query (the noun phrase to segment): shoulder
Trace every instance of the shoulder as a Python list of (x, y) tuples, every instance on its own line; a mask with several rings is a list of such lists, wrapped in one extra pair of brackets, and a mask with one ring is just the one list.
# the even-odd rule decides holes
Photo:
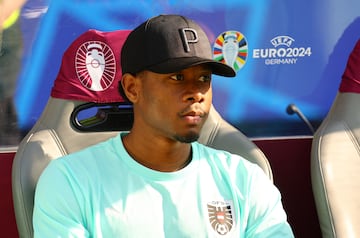
[(89, 162), (89, 160), (99, 158), (100, 155), (104, 155), (100, 157), (106, 157), (105, 155), (111, 154), (117, 152), (117, 145), (118, 147), (121, 141), (118, 136), (116, 136), (99, 143), (90, 146), (74, 152), (68, 154), (53, 161), (61, 161), (65, 163), (68, 163), (75, 162), (78, 160), (86, 160), (86, 162)]
[(217, 170), (221, 173), (234, 179), (248, 180), (250, 176), (251, 177), (256, 176), (265, 177), (265, 173), (263, 171), (258, 165), (251, 162), (245, 158), (241, 157), (240, 155), (234, 154), (224, 150), (215, 149), (201, 144), (196, 142), (197, 143), (193, 143), (193, 150), (199, 157), (200, 161), (205, 161), (208, 165), (214, 169), (212, 170)]
[(212, 160), (219, 162), (223, 164), (234, 165), (239, 165), (244, 166), (250, 168), (258, 167), (257, 165), (251, 162), (245, 158), (239, 155), (223, 150), (212, 148), (202, 144), (195, 142), (193, 145), (194, 152), (199, 154), (200, 157), (205, 157)]
[(117, 136), (107, 140), (72, 153), (66, 155), (53, 160), (49, 163), (41, 174), (40, 179), (46, 176), (46, 180), (60, 180), (61, 177), (67, 178), (71, 177), (74, 178), (80, 174), (85, 174), (90, 173), (92, 178), (95, 174), (93, 173), (104, 167), (104, 165), (110, 164), (114, 160), (113, 158), (117, 157), (118, 152), (116, 146), (117, 142), (120, 141), (119, 136)]

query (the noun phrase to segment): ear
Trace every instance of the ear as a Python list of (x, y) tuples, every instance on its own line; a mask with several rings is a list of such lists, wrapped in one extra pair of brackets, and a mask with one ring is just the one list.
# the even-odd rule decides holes
[(130, 102), (134, 103), (138, 100), (139, 94), (139, 88), (140, 88), (138, 80), (140, 80), (135, 76), (131, 74), (127, 73), (123, 75), (121, 82), (123, 90), (126, 96), (130, 101)]

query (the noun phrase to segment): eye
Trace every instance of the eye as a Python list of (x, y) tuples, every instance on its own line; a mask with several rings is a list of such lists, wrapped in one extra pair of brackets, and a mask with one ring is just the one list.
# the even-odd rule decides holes
[(171, 75), (170, 77), (171, 79), (176, 81), (180, 81), (184, 80), (184, 75), (180, 74), (174, 74), (176, 75)]
[(211, 81), (211, 74), (207, 75), (202, 75), (199, 79), (199, 81), (203, 82), (207, 82)]

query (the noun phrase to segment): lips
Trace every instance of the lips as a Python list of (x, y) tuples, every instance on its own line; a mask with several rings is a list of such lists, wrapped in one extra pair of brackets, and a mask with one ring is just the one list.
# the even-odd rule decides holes
[(194, 106), (196, 105), (192, 105), (184, 110), (180, 113), (181, 118), (185, 119), (189, 124), (198, 124), (202, 121), (206, 114), (206, 112), (202, 109), (200, 105)]
[(182, 117), (187, 124), (192, 125), (198, 125), (202, 122), (203, 118), (199, 116), (186, 116)]
[(191, 111), (185, 114), (183, 114), (183, 117), (204, 117), (205, 113), (202, 111)]
[(195, 104), (183, 110), (180, 114), (181, 117), (201, 117), (201, 118), (205, 116), (206, 114), (205, 112), (199, 104)]

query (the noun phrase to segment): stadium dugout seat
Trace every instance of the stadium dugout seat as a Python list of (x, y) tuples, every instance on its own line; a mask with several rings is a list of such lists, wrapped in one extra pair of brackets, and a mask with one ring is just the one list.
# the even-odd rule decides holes
[(313, 192), (321, 229), (324, 238), (339, 237), (339, 238), (360, 237), (360, 41), (359, 39), (350, 55), (347, 64), (337, 95), (327, 115), (322, 123), (315, 133), (312, 144), (311, 161), (311, 175)]
[[(50, 97), (45, 108), (37, 122), (21, 142), (13, 162), (12, 175), (13, 199), (18, 232), (20, 237), (33, 237), (32, 217), (35, 187), (38, 179), (43, 170), (51, 160), (79, 150), (107, 139), (114, 136), (120, 131), (128, 131), (131, 127), (133, 118), (131, 106), (123, 100), (118, 92), (118, 81), (121, 77), (120, 62), (120, 47), (130, 31), (101, 32), (94, 30), (89, 30), (77, 38), (64, 53), (60, 70), (52, 88)], [(211, 112), (200, 137), (199, 141), (210, 146), (231, 151), (240, 155), (259, 165), (272, 181), (272, 172), (267, 159), (257, 146), (238, 130), (226, 122), (212, 106)]]
[(197, 140), (201, 143), (214, 148), (229, 151), (232, 153), (240, 155), (253, 163), (258, 164), (269, 178), (269, 179), (273, 181), (273, 176), (271, 168), (268, 160), (262, 151), (247, 137), (243, 133), (223, 119), (213, 106), (212, 106), (207, 120), (202, 129), (200, 136), (201, 137)]

